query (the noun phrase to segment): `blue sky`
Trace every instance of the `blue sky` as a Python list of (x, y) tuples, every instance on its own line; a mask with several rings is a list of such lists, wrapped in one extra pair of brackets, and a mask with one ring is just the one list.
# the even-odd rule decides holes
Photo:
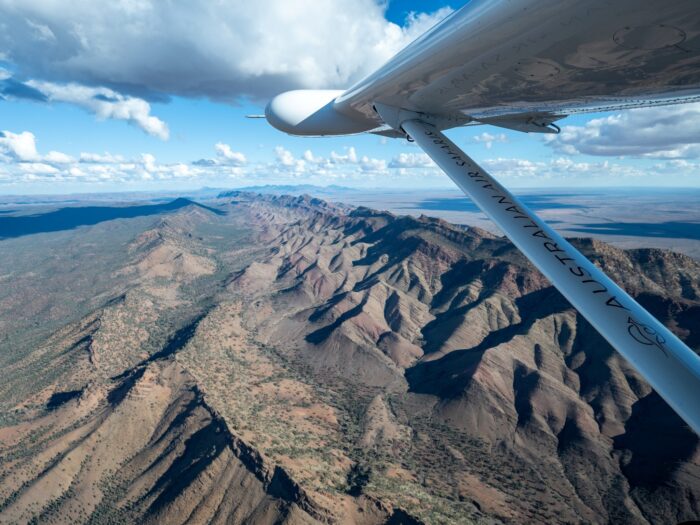
[[(78, 1), (69, 13), (40, 0), (0, 0), (0, 15), (18, 30), (0, 37), (0, 194), (19, 194), (232, 187), (256, 184), (337, 184), (356, 187), (447, 188), (452, 185), (413, 144), (369, 135), (318, 139), (287, 137), (262, 121), (245, 119), (244, 115), (261, 113), (266, 100), (277, 92), (296, 87), (344, 87), (371, 71), (411, 40), (465, 2), (392, 1), (387, 5), (370, 0), (327, 0), (328, 8), (319, 10), (312, 0), (298, 2), (296, 12), (286, 12), (284, 1), (264, 0), (256, 7), (233, 7), (223, 14), (214, 11), (215, 1), (192, 2), (192, 11), (178, 7), (166, 12), (157, 0), (143, 0), (97, 9), (100, 2)], [(462, 147), (511, 187), (659, 186), (700, 186), (699, 168), (700, 107), (693, 105), (670, 109), (636, 110), (622, 114), (576, 116), (565, 119), (563, 134), (555, 139), (483, 126), (452, 130), (449, 134)], [(276, 38), (259, 37), (265, 27), (281, 27)], [(648, 129), (659, 133), (659, 143), (648, 143)], [(683, 125), (671, 128), (660, 124), (661, 117)], [(642, 147), (635, 143), (640, 129), (647, 130)], [(304, 4), (317, 16), (306, 16)], [(343, 42), (329, 49), (328, 42)]]

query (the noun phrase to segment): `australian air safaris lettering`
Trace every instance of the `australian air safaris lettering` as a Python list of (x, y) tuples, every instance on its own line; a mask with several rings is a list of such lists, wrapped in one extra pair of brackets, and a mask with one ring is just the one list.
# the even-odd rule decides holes
[[(531, 236), (542, 240), (542, 247), (561, 264), (567, 267), (571, 275), (577, 278), (582, 285), (593, 295), (600, 295), (606, 307), (630, 311), (630, 309), (622, 304), (615, 295), (611, 294), (606, 286), (593, 278), (589, 271), (576, 263), (576, 259), (556, 242), (548, 236), (544, 228), (536, 222), (509, 200), (505, 192), (490, 182), (477, 171), (467, 171), (467, 176), (483, 190), (491, 190), (491, 197), (509, 213), (512, 219), (526, 221), (520, 225), (524, 229), (535, 229)], [(654, 346), (667, 355), (664, 345), (665, 339), (654, 330), (646, 325), (637, 321), (629, 314), (628, 319), (628, 332), (635, 341), (646, 346)], [(426, 136), (431, 137), (433, 143), (445, 150), (448, 155), (458, 167), (465, 167), (468, 163), (459, 151), (454, 151), (451, 145), (431, 131), (425, 131)]]

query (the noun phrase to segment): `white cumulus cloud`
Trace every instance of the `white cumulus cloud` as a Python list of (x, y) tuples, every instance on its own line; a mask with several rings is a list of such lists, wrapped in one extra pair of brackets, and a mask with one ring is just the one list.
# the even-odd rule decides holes
[(120, 163), (125, 161), (124, 157), (120, 155), (113, 155), (110, 153), (106, 152), (102, 154), (83, 152), (80, 155), (80, 162), (89, 163), (98, 163), (107, 164)]
[(544, 139), (549, 146), (562, 153), (570, 155), (581, 154), (618, 157), (623, 156), (657, 158), (700, 158), (700, 102), (685, 105), (634, 109), (618, 114), (591, 120), (582, 126), (564, 126), (559, 135), (547, 135)]
[(401, 153), (394, 157), (389, 164), (389, 168), (432, 168), (437, 167), (430, 157), (424, 153)]
[(247, 160), (245, 155), (242, 153), (233, 151), (229, 145), (222, 143), (218, 143), (215, 145), (215, 149), (220, 158), (225, 160), (227, 164), (239, 166), (246, 164)]
[(8, 131), (0, 132), (0, 151), (14, 159), (20, 161), (33, 161), (39, 159), (39, 155), (37, 151), (35, 137), (33, 133), (26, 131), (19, 133), (15, 133)]
[(260, 0), (253, 2), (222, 2), (218, 0), (194, 0), (175, 4), (158, 0), (136, 0), (109, 2), (73, 0), (68, 7), (64, 2), (40, 0), (0, 0), (0, 17), (3, 21), (0, 45), (8, 60), (17, 65), (21, 76), (55, 82), (76, 83), (88, 86), (107, 86), (117, 91), (145, 98), (151, 95), (205, 96), (221, 100), (237, 100), (241, 95), (264, 99), (286, 89), (305, 87), (347, 87), (378, 67), (408, 43), (452, 11), (445, 7), (432, 14), (411, 15), (403, 28), (384, 18), (385, 3), (374, 0)]
[(89, 87), (73, 83), (67, 84), (60, 84), (49, 82), (32, 80), (25, 84), (45, 95), (49, 101), (71, 103), (84, 108), (94, 113), (99, 119), (110, 119), (123, 120), (137, 126), (147, 133), (166, 141), (169, 137), (169, 131), (165, 122), (150, 114), (151, 108), (149, 103), (142, 99), (123, 95), (111, 89), (102, 87)]
[[(302, 175), (314, 179), (318, 182), (326, 182), (339, 179), (352, 179), (356, 177), (364, 177), (385, 174), (388, 163), (383, 159), (372, 158), (366, 155), (360, 156), (354, 147), (346, 147), (343, 154), (332, 150), (328, 156), (317, 156), (310, 150), (305, 150), (300, 158), (296, 157), (292, 152), (282, 146), (278, 146), (274, 149), (276, 161), (270, 166), (275, 176), (297, 178)], [(262, 166), (257, 166), (250, 172), (264, 175), (266, 167)]]
[(346, 154), (339, 154), (334, 151), (332, 151), (329, 159), (332, 164), (358, 163), (358, 157), (356, 151), (354, 147), (349, 147)]
[(22, 163), (18, 165), (20, 171), (31, 174), (42, 175), (52, 175), (60, 172), (56, 167), (40, 162), (28, 162), (26, 163)]
[(64, 153), (56, 151), (51, 151), (44, 156), (44, 161), (53, 164), (70, 164), (76, 161), (74, 158)]
[(280, 165), (287, 166), (293, 166), (296, 160), (292, 152), (288, 150), (282, 146), (275, 146), (275, 154), (278, 161)]
[(497, 142), (503, 143), (507, 142), (507, 138), (505, 134), (500, 134), (494, 135), (487, 132), (483, 132), (478, 135), (473, 137), (473, 140), (480, 143), (483, 143), (487, 149), (491, 149), (492, 145)]

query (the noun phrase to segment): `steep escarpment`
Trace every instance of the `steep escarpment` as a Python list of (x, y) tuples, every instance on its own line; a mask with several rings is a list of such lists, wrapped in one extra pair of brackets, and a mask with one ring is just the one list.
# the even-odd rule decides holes
[(189, 374), (172, 359), (149, 363), (131, 371), (110, 389), (89, 386), (34, 423), (42, 430), (41, 434), (32, 433), (33, 426), (21, 425), (3, 429), (3, 457), (8, 459), (3, 472), (2, 517), (11, 522), (23, 522), (35, 517), (43, 522), (70, 523), (90, 519), (100, 522), (139, 522), (168, 523), (206, 522), (313, 523), (324, 516), (282, 469), (266, 464), (257, 452), (230, 432), (226, 425), (209, 407)]

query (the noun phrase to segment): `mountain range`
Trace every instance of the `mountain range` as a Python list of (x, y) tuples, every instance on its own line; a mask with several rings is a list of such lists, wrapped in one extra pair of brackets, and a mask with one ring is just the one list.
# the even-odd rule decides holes
[[(480, 229), (327, 202), (318, 198), (231, 191), (200, 205), (184, 199), (154, 208), (102, 211), (96, 220), (71, 222), (67, 227), (13, 233), (0, 242), (0, 522), (79, 523), (673, 523), (700, 517), (700, 449), (697, 436), (507, 240)], [(700, 350), (700, 264), (687, 256), (655, 249), (622, 250), (589, 238), (572, 242), (696, 351)]]

